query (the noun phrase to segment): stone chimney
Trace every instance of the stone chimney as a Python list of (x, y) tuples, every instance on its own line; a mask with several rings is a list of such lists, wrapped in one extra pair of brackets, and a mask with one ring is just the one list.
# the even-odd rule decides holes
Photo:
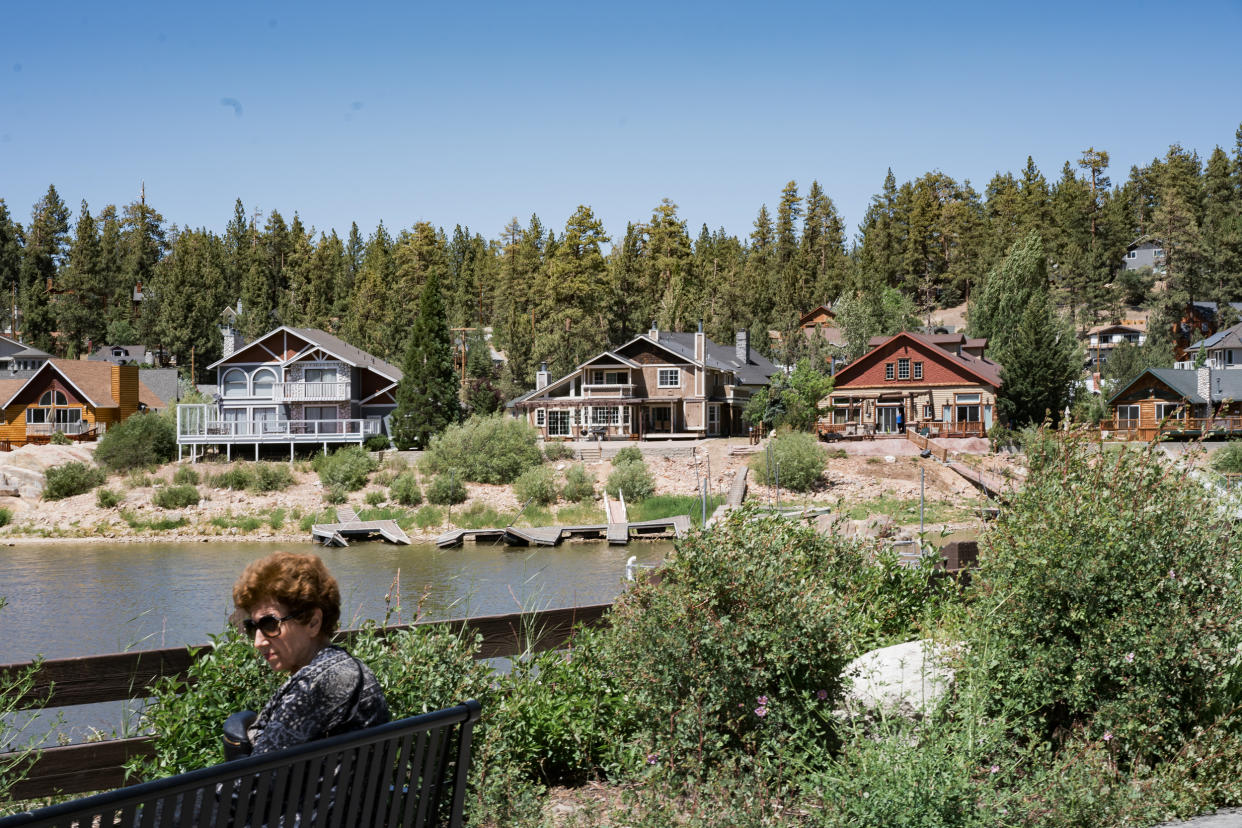
[(735, 342), (735, 356), (737, 361), (743, 364), (748, 364), (750, 361), (750, 356), (749, 335), (747, 330), (741, 330), (736, 333)]
[(1209, 403), (1213, 401), (1211, 383), (1212, 375), (1212, 371), (1209, 366), (1205, 365), (1197, 369), (1196, 384), (1196, 390), (1199, 395), (1204, 401)]
[(659, 331), (657, 327), (655, 322), (653, 321), (650, 329), (648, 333), (649, 338), (656, 342), (660, 341), (659, 340)]
[(546, 362), (542, 362), (538, 371), (536, 372), (535, 385), (535, 390), (541, 390), (547, 386), (549, 382), (549, 374)]
[(705, 335), (703, 329), (703, 322), (700, 320), (694, 340), (694, 357), (696, 361), (702, 363), (705, 359)]

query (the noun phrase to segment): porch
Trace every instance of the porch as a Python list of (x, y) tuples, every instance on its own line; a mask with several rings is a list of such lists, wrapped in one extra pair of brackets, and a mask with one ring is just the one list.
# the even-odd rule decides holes
[(328, 446), (350, 443), (361, 444), (369, 437), (381, 433), (381, 421), (377, 419), (250, 419), (222, 419), (218, 406), (207, 404), (184, 404), (177, 408), (177, 439), (179, 460), (183, 446), (190, 446), (192, 459), (197, 457), (197, 447), (211, 445), (224, 446), (230, 459), (233, 444), (253, 445), (256, 459), (261, 445), (288, 445), (291, 458), (296, 445), (320, 444), (326, 453)]

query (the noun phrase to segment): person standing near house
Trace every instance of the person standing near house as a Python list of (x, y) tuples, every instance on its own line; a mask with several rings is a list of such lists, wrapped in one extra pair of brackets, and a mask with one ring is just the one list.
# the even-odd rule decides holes
[(898, 433), (904, 433), (904, 420), (903, 407), (898, 406), (896, 413), (896, 425)]

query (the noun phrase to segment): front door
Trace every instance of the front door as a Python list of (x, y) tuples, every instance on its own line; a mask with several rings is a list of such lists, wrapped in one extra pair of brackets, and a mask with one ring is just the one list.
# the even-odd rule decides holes
[(672, 433), (672, 406), (655, 406), (651, 409), (652, 427), (652, 431), (659, 433)]
[(899, 406), (877, 406), (877, 420), (876, 431), (880, 433), (896, 433), (898, 429), (897, 417)]

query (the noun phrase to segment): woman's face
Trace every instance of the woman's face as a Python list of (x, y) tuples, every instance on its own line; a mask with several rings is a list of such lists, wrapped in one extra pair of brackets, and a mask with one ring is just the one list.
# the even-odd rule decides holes
[[(280, 622), (276, 631), (269, 636), (261, 628), (254, 631), (254, 646), (273, 670), (292, 673), (307, 665), (324, 645), (319, 634), (322, 622), (322, 610), (317, 609), (304, 621), (290, 618)], [(249, 619), (257, 624), (267, 616), (276, 619), (285, 619), (290, 610), (283, 604), (271, 599), (264, 599), (248, 609)]]

